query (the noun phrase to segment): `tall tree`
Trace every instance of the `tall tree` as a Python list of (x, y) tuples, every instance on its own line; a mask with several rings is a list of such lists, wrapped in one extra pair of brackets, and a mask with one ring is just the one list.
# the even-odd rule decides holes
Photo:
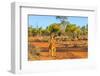
[(64, 34), (65, 30), (65, 29), (68, 23), (67, 19), (69, 19), (65, 16), (56, 16), (56, 19), (59, 19), (61, 23), (61, 30)]

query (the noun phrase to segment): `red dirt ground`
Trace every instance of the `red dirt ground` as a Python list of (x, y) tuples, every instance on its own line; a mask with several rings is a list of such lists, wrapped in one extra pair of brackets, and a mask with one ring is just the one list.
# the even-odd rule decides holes
[[(29, 61), (38, 60), (51, 60), (64, 59), (77, 59), (84, 58), (88, 58), (88, 51), (86, 50), (81, 50), (73, 51), (75, 50), (71, 51), (59, 52), (56, 52), (56, 57), (49, 56), (49, 53), (47, 52), (40, 52), (40, 56), (32, 56), (31, 52), (30, 54), (29, 52), (28, 55)], [(34, 46), (43, 47), (48, 47), (48, 43), (46, 42), (32, 42), (33, 47)], [(58, 47), (60, 47), (59, 44)]]

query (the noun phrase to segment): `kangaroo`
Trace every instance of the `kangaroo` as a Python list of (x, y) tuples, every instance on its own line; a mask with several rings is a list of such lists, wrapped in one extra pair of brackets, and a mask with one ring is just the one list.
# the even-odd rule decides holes
[(49, 46), (49, 55), (54, 57), (55, 55), (56, 57), (56, 40), (54, 34), (52, 34), (50, 35)]

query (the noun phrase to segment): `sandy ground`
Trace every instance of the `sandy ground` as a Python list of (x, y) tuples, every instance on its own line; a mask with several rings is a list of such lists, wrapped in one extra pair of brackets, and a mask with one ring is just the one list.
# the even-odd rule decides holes
[(88, 57), (88, 53), (85, 51), (79, 52), (81, 51), (76, 52), (72, 51), (70, 52), (56, 52), (56, 57), (49, 56), (49, 53), (47, 52), (42, 52), (41, 51), (40, 56), (31, 56), (33, 55), (29, 54), (29, 59), (30, 61), (35, 60), (51, 60), (64, 59), (74, 59), (87, 58)]
[[(40, 55), (37, 56), (35, 56), (30, 53), (28, 53), (28, 59), (29, 59), (29, 61), (33, 61), (33, 60), (57, 60), (58, 59), (59, 60), (59, 59), (80, 59), (80, 58), (88, 58), (88, 52), (87, 49), (83, 49), (83, 47), (81, 49), (80, 48), (64, 48), (64, 50), (62, 50), (62, 45), (56, 45), (61, 48), (57, 50), (57, 52), (56, 52), (56, 57), (53, 57), (49, 55), (48, 49), (44, 49), (43, 51), (40, 52)], [(37, 46), (42, 48), (48, 48), (48, 43), (47, 42), (32, 42), (32, 46)], [(58, 50), (60, 50), (59, 52)], [(44, 50), (46, 50), (44, 51)], [(83, 50), (82, 50), (83, 49)]]

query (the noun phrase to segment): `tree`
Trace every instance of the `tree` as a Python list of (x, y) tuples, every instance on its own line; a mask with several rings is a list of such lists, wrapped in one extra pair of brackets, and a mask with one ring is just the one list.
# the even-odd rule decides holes
[(69, 19), (65, 16), (56, 16), (56, 19), (59, 19), (61, 23), (61, 30), (63, 34), (65, 31), (65, 29), (67, 25), (69, 22), (66, 20)]
[(60, 19), (61, 22), (66, 21), (67, 21), (67, 17), (65, 16), (56, 16), (56, 19)]
[(73, 39), (79, 38), (80, 34), (81, 34), (81, 30), (80, 27), (76, 26), (76, 24), (68, 24), (65, 30), (66, 33), (67, 31), (67, 35), (68, 35)]
[(82, 33), (83, 35), (87, 35), (88, 31), (88, 30), (87, 26), (83, 26), (82, 28), (81, 26)]
[(83, 39), (87, 39), (88, 31), (88, 25), (83, 26), (81, 27), (82, 33), (82, 37)]
[(37, 34), (37, 29), (36, 28), (32, 28), (32, 36), (36, 36)]
[(32, 26), (29, 26), (28, 29), (28, 35), (31, 36), (34, 34), (32, 32), (33, 30)]
[(42, 27), (39, 27), (38, 30), (38, 35), (41, 36), (42, 32)]
[(77, 39), (81, 39), (80, 38), (82, 32), (79, 26), (76, 27)]
[(53, 33), (58, 34), (60, 31), (60, 24), (54, 23), (49, 26), (47, 27), (49, 28), (47, 28), (50, 33)]
[(47, 29), (42, 29), (41, 33), (42, 31), (42, 35), (46, 36), (44, 35), (48, 36), (50, 33), (48, 29), (46, 28)]

